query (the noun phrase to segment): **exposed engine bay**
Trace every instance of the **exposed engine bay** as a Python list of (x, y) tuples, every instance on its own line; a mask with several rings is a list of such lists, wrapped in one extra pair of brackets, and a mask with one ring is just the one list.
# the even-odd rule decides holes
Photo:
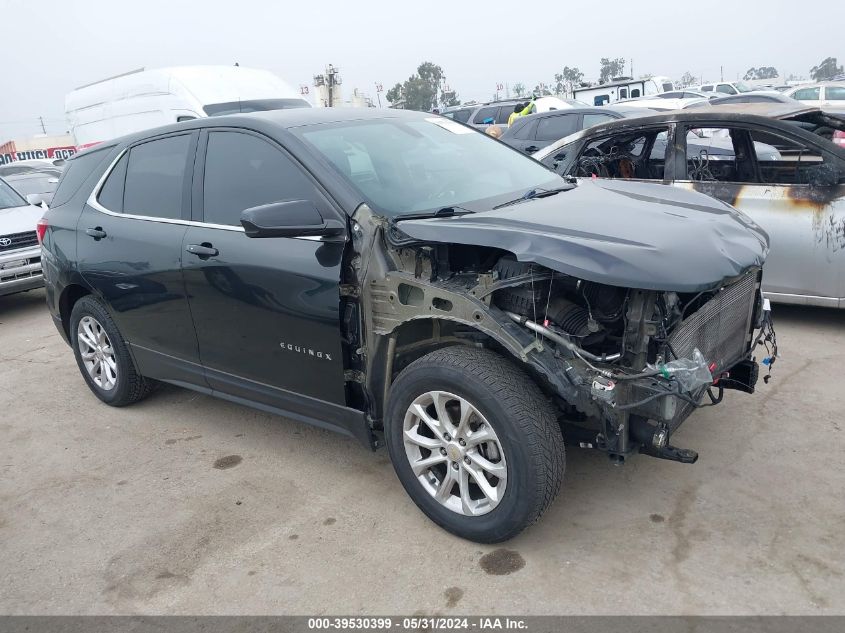
[(441, 346), (468, 345), (491, 348), (524, 368), (559, 409), (563, 433), (569, 442), (603, 451), (619, 462), (635, 451), (690, 464), (698, 458), (696, 452), (671, 446), (670, 436), (695, 409), (720, 403), (726, 388), (753, 393), (758, 375), (757, 346), (766, 347), (764, 365), (770, 369), (778, 353), (769, 312), (760, 292), (761, 270), (757, 266), (704, 291), (681, 292), (620, 287), (583, 279), (535, 263), (520, 261), (509, 251), (495, 247), (421, 241), (404, 234), (401, 222), (390, 222), (361, 207), (353, 225), (353, 252), (345, 271), (344, 326), (347, 340), (348, 388), (370, 416), (376, 434), (392, 378), (415, 359)]

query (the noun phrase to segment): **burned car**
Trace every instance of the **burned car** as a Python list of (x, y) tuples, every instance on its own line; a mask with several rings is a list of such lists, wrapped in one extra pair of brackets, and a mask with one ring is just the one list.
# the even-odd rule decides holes
[(565, 441), (607, 453), (617, 464), (639, 453), (691, 464), (697, 453), (671, 445), (672, 435), (696, 408), (719, 403), (725, 388), (754, 392), (760, 355), (771, 366), (777, 342), (759, 289), (768, 240), (762, 229), (727, 205), (697, 193), (627, 182), (572, 183), (529, 158), (448, 118), (413, 112), (315, 109), (231, 116), (187, 122), (107, 143), (72, 158), (41, 226), (48, 305), (58, 329), (72, 347), (83, 379), (99, 399), (113, 406), (126, 406), (148, 395), (156, 382), (167, 382), (343, 433), (374, 449), (386, 445), (399, 479), (413, 500), (433, 521), (460, 536), (482, 542), (507, 540), (541, 516), (562, 485)]
[(537, 152), (534, 157), (563, 175), (584, 178), (612, 179), (659, 183), (701, 192), (732, 205), (765, 229), (771, 239), (771, 252), (767, 260), (764, 292), (775, 302), (845, 308), (845, 148), (833, 142), (845, 133), (845, 112), (785, 104), (756, 103), (724, 105), (607, 123), (570, 136)]

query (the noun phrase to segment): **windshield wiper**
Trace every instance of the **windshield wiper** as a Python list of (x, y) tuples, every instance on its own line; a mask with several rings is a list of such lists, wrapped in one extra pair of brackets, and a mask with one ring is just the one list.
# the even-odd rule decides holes
[(566, 186), (552, 189), (538, 188), (534, 188), (526, 192), (518, 198), (497, 205), (492, 209), (498, 209), (532, 199), (548, 197), (552, 196), (564, 191), (568, 191), (575, 187), (573, 185)]
[(457, 206), (450, 206), (448, 207), (444, 207), (432, 212), (419, 213), (413, 214), (404, 214), (396, 216), (392, 219), (395, 222), (408, 219), (424, 219), (460, 216), (474, 213), (473, 211)]

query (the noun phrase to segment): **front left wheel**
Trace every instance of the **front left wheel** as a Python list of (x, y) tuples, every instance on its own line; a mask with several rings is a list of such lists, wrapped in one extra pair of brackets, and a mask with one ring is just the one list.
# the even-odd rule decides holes
[(390, 456), (401, 483), (419, 508), (436, 523), (452, 533), (477, 542), (494, 543), (510, 539), (539, 518), (557, 494), (564, 471), (564, 445), (555, 410), (535, 382), (511, 361), (489, 350), (458, 346), (435, 351), (419, 359), (403, 370), (391, 387), (385, 419), (385, 435)]
[(152, 383), (139, 374), (131, 357), (126, 343), (108, 312), (100, 302), (91, 296), (85, 296), (74, 305), (70, 320), (70, 338), (77, 364), (83, 377), (91, 390), (100, 400), (112, 406), (124, 406), (142, 399), (148, 395), (152, 388)]

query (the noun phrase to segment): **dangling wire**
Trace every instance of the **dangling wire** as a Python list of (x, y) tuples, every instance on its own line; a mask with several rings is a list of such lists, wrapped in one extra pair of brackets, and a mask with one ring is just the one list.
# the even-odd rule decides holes
[(543, 325), (547, 327), (548, 325), (548, 319), (550, 303), (550, 298), (552, 293), (552, 289), (554, 280), (554, 272), (553, 270), (549, 285), (549, 289), (545, 311)]

